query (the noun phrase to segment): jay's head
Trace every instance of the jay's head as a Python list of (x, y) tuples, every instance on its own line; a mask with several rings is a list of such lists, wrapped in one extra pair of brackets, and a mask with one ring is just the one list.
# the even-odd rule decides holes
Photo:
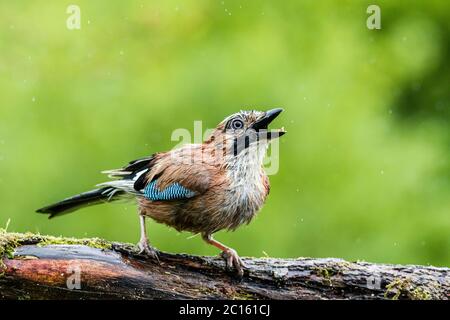
[(231, 115), (224, 119), (216, 128), (207, 143), (212, 143), (216, 145), (222, 146), (228, 156), (236, 156), (243, 153), (250, 153), (255, 150), (261, 150), (261, 146), (265, 150), (271, 140), (278, 138), (286, 133), (284, 128), (272, 130), (268, 128), (269, 124), (284, 110), (280, 108), (264, 111), (241, 111)]

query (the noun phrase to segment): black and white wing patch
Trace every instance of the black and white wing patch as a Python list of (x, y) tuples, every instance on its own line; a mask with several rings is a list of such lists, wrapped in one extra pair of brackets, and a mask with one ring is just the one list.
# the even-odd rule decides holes
[(147, 173), (151, 170), (153, 163), (152, 163), (155, 158), (153, 154), (152, 156), (132, 161), (127, 165), (122, 168), (104, 171), (102, 173), (108, 174), (108, 177), (113, 178), (118, 178), (118, 179), (102, 183), (97, 186), (101, 187), (109, 187), (127, 192), (133, 194), (142, 194), (142, 190), (145, 188), (146, 182), (146, 177)]

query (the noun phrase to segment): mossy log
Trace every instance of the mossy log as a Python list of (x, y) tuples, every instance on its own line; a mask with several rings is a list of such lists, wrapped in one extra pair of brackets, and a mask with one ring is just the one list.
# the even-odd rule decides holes
[(231, 270), (226, 270), (222, 259), (215, 257), (203, 257), (180, 254), (159, 253), (159, 262), (137, 253), (136, 248), (132, 245), (93, 239), (60, 238), (30, 234), (8, 233), (0, 229), (0, 298), (5, 299), (442, 299), (447, 300), (450, 296), (450, 269), (427, 266), (375, 264), (364, 262), (350, 262), (335, 258), (319, 259), (308, 258), (288, 259), (262, 258), (242, 258), (246, 266), (244, 277), (238, 279)]

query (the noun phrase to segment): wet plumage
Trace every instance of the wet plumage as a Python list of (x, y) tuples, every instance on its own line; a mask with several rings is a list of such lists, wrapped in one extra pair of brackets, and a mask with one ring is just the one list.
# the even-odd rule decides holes
[(223, 256), (229, 266), (233, 266), (242, 274), (242, 261), (234, 250), (225, 246), (212, 238), (213, 233), (224, 229), (233, 230), (251, 221), (263, 205), (269, 192), (269, 181), (262, 164), (268, 146), (271, 140), (284, 134), (283, 130), (269, 131), (266, 126), (283, 110), (274, 109), (267, 112), (255, 111), (242, 111), (228, 117), (219, 124), (208, 139), (201, 144), (191, 144), (166, 152), (157, 153), (151, 156), (133, 161), (120, 169), (105, 171), (113, 180), (98, 184), (99, 188), (72, 197), (38, 210), (38, 212), (51, 214), (49, 218), (73, 211), (85, 206), (114, 201), (123, 198), (136, 197), (141, 224), (141, 239), (139, 243), (140, 250), (157, 258), (156, 251), (149, 245), (145, 228), (145, 218), (148, 217), (172, 227), (179, 231), (188, 231), (201, 234), (204, 240), (223, 251)]

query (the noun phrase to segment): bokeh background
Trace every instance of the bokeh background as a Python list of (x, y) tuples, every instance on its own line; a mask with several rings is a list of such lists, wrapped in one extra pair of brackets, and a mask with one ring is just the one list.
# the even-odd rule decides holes
[[(174, 128), (193, 129), (193, 120), (203, 120), (203, 128), (211, 128), (226, 116), (241, 109), (283, 107), (285, 111), (274, 126), (285, 126), (288, 132), (280, 141), (280, 170), (270, 178), (272, 189), (266, 205), (253, 222), (233, 233), (221, 232), (216, 237), (239, 251), (241, 255), (287, 257), (334, 257), (375, 262), (450, 265), (450, 67), (450, 1), (174, 1), (38, 1), (1, 1), (0, 9), (0, 226), (15, 231), (81, 237), (97, 236), (116, 241), (138, 242), (138, 217), (133, 203), (93, 207), (52, 220), (33, 212), (37, 208), (90, 188), (105, 179), (100, 170), (119, 167), (131, 160), (173, 147), (176, 143), (170, 139)], [(198, 254), (218, 254), (198, 238), (149, 222), (149, 237), (160, 250)], [(81, 30), (66, 29), (67, 7), (71, 3), (81, 7)], [(366, 9), (371, 3), (381, 6), (381, 30), (368, 30)]]

